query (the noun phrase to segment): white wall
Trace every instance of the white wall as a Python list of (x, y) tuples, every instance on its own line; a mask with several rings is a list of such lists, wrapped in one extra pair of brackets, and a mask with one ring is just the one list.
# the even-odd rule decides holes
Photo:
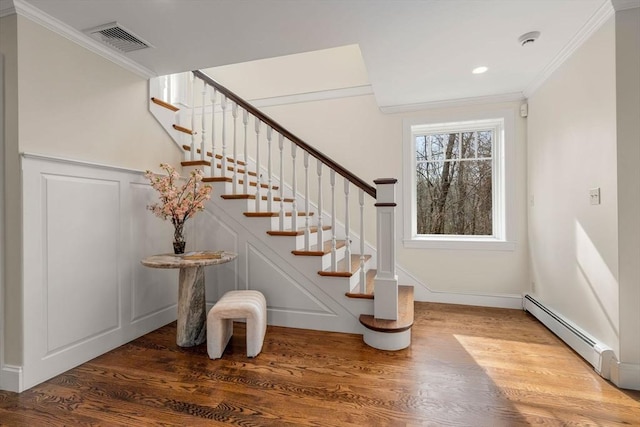
[(20, 151), (37, 153), (138, 169), (157, 168), (159, 163), (179, 159), (179, 151), (148, 111), (148, 81), (27, 19), (18, 17)]
[[(526, 149), (525, 142), (526, 122), (517, 115), (519, 103), (509, 103), (428, 110), (399, 114), (384, 114), (379, 111), (373, 95), (342, 98), (261, 108), (264, 112), (287, 127), (291, 131), (366, 181), (372, 183), (374, 179), (392, 177), (400, 179), (396, 189), (398, 198), (397, 221), (397, 262), (431, 291), (477, 295), (520, 295), (526, 288), (528, 275), (526, 225)], [(403, 118), (441, 118), (448, 121), (453, 116), (500, 109), (510, 109), (516, 112), (516, 140), (507, 142), (515, 145), (516, 158), (515, 177), (516, 196), (514, 217), (516, 221), (516, 249), (512, 251), (494, 251), (423, 249), (405, 249), (401, 243), (403, 210), (408, 201), (402, 201), (403, 187)], [(375, 240), (375, 219), (370, 208), (371, 215), (365, 219), (367, 240)], [(465, 302), (481, 304), (480, 300), (471, 298)], [(433, 294), (426, 292), (425, 298), (434, 298)]]
[(4, 200), (4, 239), (5, 247), (9, 247), (13, 250), (4, 252), (4, 298), (3, 302), (4, 322), (4, 339), (2, 351), (4, 351), (4, 363), (19, 366), (21, 362), (22, 337), (21, 332), (21, 308), (19, 303), (22, 299), (21, 282), (21, 236), (20, 231), (21, 197), (19, 184), (20, 166), (18, 151), (18, 75), (17, 17), (16, 15), (0, 18), (0, 51), (4, 56), (4, 101), (5, 105), (4, 118), (4, 157), (3, 170), (5, 187)]
[[(529, 99), (528, 139), (529, 199), (529, 232), (532, 290), (535, 297), (619, 353), (618, 254), (618, 201), (616, 143), (616, 103), (615, 26), (611, 18), (565, 62)], [(601, 192), (601, 205), (590, 205), (589, 190), (598, 186)]]
[(619, 386), (640, 389), (640, 192), (640, 18), (640, 6), (636, 8), (617, 12), (615, 17), (616, 31), (616, 82), (617, 134), (618, 224), (619, 276), (620, 335), (619, 372), (614, 380)]

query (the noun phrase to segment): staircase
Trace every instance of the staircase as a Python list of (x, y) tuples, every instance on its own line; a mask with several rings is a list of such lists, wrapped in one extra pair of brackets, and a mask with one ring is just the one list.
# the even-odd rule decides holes
[[(200, 71), (150, 80), (150, 110), (185, 153), (183, 172), (195, 168), (204, 170), (206, 177), (202, 180), (213, 186), (213, 199), (207, 209), (216, 212), (224, 211), (233, 222), (233, 227), (247, 230), (252, 239), (268, 248), (269, 256), (294, 268), (305, 285), (303, 293), (329, 307), (333, 321), (317, 316), (317, 320), (302, 320), (281, 307), (269, 305), (269, 323), (284, 326), (362, 333), (364, 341), (370, 346), (385, 350), (397, 350), (410, 346), (413, 318), (413, 286), (399, 286), (395, 272), (395, 179), (378, 179), (374, 188), (293, 134), (235, 94)], [(375, 206), (377, 247), (367, 244), (365, 236), (365, 201)], [(359, 225), (359, 233), (355, 233), (351, 226), (352, 221)], [(359, 211), (359, 216), (352, 217), (352, 211)], [(350, 196), (353, 188), (358, 198)]]

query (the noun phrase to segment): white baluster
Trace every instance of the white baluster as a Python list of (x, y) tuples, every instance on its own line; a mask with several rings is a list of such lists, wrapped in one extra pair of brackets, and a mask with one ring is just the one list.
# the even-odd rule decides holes
[(305, 232), (304, 230), (305, 251), (310, 251), (310, 229), (309, 196), (309, 154), (306, 150), (304, 153), (303, 161), (305, 172)]
[(216, 166), (216, 162), (217, 162), (216, 158), (215, 145), (215, 111), (217, 94), (217, 90), (213, 87), (212, 89), (210, 97), (212, 109), (211, 118), (212, 122), (211, 139), (211, 145), (212, 161), (210, 174), (211, 178), (215, 176)]
[(335, 170), (331, 169), (330, 172), (331, 198), (331, 225), (332, 229), (331, 250), (331, 271), (337, 271), (337, 251), (336, 247), (337, 243), (336, 232), (336, 214), (335, 191)]
[(232, 190), (232, 194), (237, 194), (238, 186), (238, 168), (237, 145), (237, 125), (238, 107), (237, 103), (233, 102), (232, 105), (233, 129), (233, 161), (234, 159), (233, 167)]
[(260, 150), (259, 137), (261, 122), (258, 117), (255, 117), (256, 146), (256, 181), (255, 204), (255, 211), (260, 213), (261, 195), (261, 184), (260, 161)]
[(249, 165), (248, 158), (249, 158), (248, 153), (247, 143), (248, 133), (247, 126), (248, 128), (248, 120), (249, 114), (247, 110), (243, 110), (243, 115), (244, 137), (244, 164), (243, 187), (243, 194), (249, 194), (249, 176), (248, 169)]
[(268, 175), (267, 182), (268, 186), (267, 195), (267, 212), (273, 212), (273, 208), (272, 203), (273, 205), (272, 182), (272, 156), (271, 151), (272, 133), (272, 129), (269, 125), (267, 128), (268, 160), (268, 169), (267, 167)]
[(291, 217), (292, 215), (291, 224), (291, 230), (296, 231), (298, 227), (298, 223), (297, 218), (298, 214), (297, 207), (297, 195), (296, 162), (296, 155), (297, 145), (292, 142), (291, 144), (292, 166), (292, 189), (293, 197), (292, 208)]
[(359, 275), (360, 289), (360, 293), (366, 293), (366, 283), (365, 260), (365, 238), (364, 231), (365, 233), (364, 220), (364, 190), (360, 189), (359, 192), (360, 219), (360, 271)]
[(349, 203), (349, 197), (350, 185), (349, 181), (345, 177), (344, 182), (345, 204), (345, 262), (345, 271), (351, 271), (351, 253), (350, 230), (350, 226)]
[(174, 100), (173, 99), (173, 88), (172, 90), (173, 75), (166, 75), (165, 78), (166, 90), (166, 94), (164, 99), (171, 104), (173, 104)]
[(203, 80), (202, 100), (202, 104), (201, 111), (202, 115), (201, 122), (201, 129), (202, 135), (201, 133), (200, 153), (201, 151), (200, 158), (202, 160), (206, 160), (206, 150), (205, 145), (206, 139), (206, 132), (205, 127), (206, 125), (205, 108), (207, 89), (207, 84)]
[(227, 171), (227, 155), (226, 151), (227, 147), (226, 130), (226, 115), (227, 99), (226, 95), (222, 95), (221, 98), (222, 120), (222, 142), (221, 175), (222, 177), (226, 177)]
[(318, 229), (317, 232), (317, 246), (318, 250), (322, 250), (324, 241), (323, 218), (323, 208), (322, 185), (322, 163), (319, 159), (317, 162), (318, 190), (318, 196), (317, 215), (318, 213), (317, 224)]
[(194, 161), (196, 157), (195, 134), (194, 129), (195, 131), (195, 101), (196, 97), (195, 94), (195, 75), (191, 73), (191, 133), (190, 156), (190, 160)]
[(279, 137), (279, 141), (280, 167), (280, 182), (279, 189), (280, 199), (279, 222), (279, 230), (284, 232), (285, 216), (285, 211), (284, 204), (285, 206), (284, 197), (284, 158), (284, 136), (280, 134)]

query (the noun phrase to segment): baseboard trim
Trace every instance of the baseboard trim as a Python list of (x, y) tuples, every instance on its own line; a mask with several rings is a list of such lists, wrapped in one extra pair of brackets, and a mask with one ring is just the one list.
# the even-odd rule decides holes
[(623, 363), (617, 362), (612, 365), (611, 372), (611, 381), (618, 387), (623, 389), (640, 390), (640, 365), (638, 364)]
[(476, 306), (515, 309), (522, 309), (523, 305), (522, 294), (494, 294), (455, 292), (434, 291), (408, 271), (400, 265), (396, 265), (396, 269), (400, 284), (410, 284), (414, 285), (414, 301), (425, 302), (430, 302)]
[(23, 374), (22, 367), (18, 366), (10, 365), (4, 365), (0, 371), (0, 390), (1, 390), (19, 393), (19, 392), (23, 391)]

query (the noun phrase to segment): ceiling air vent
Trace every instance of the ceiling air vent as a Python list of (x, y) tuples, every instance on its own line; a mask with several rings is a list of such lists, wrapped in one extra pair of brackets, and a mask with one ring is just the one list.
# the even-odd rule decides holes
[(84, 32), (93, 38), (118, 50), (125, 53), (147, 48), (152, 47), (151, 45), (120, 25), (116, 21), (108, 24), (103, 25), (86, 30)]

